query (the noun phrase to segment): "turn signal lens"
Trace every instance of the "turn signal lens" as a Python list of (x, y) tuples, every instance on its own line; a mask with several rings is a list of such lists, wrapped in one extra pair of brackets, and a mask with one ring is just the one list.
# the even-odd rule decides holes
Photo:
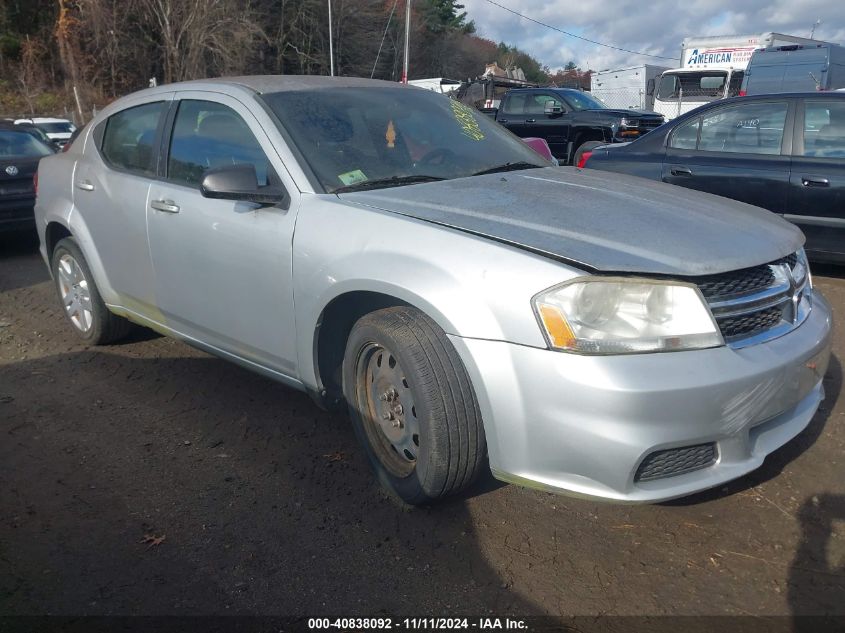
[(538, 311), (550, 340), (555, 347), (566, 348), (572, 347), (575, 343), (575, 338), (568, 324), (559, 309), (550, 305), (544, 304), (538, 306)]

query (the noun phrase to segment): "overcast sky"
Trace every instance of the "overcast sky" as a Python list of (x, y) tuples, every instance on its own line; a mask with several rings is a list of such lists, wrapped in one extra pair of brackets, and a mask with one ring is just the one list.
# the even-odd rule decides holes
[(502, 0), (495, 0), (500, 4), (538, 20), (584, 37), (632, 50), (670, 57), (666, 59), (643, 57), (586, 43), (522, 19), (484, 0), (461, 0), (481, 36), (515, 45), (531, 54), (554, 71), (572, 59), (583, 69), (610, 69), (646, 63), (678, 67), (681, 41), (686, 37), (699, 35), (760, 34), (770, 31), (808, 37), (815, 21), (821, 18), (821, 24), (816, 27), (815, 38), (845, 44), (845, 0)]

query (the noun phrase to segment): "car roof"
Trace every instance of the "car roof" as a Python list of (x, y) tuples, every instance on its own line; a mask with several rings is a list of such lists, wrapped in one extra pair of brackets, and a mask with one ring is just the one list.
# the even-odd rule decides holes
[(42, 117), (34, 117), (30, 119), (26, 119), (23, 121), (32, 121), (33, 124), (44, 123), (72, 123), (70, 120), (62, 118)]
[(0, 121), (0, 129), (11, 131), (15, 131), (26, 132), (27, 130), (31, 130), (36, 129), (35, 125), (29, 123), (25, 123), (15, 124), (10, 122), (4, 121)]
[(780, 99), (819, 99), (838, 100), (845, 99), (845, 92), (841, 93), (834, 91), (806, 91), (804, 92), (773, 93), (745, 96), (739, 96), (723, 99), (719, 99), (705, 103), (667, 122), (668, 125), (675, 126), (680, 122), (693, 118), (706, 111), (717, 108), (726, 104), (745, 103), (759, 101), (768, 101)]
[(327, 88), (382, 87), (391, 87), (399, 89), (419, 89), (419, 88), (395, 82), (354, 77), (340, 77), (297, 75), (252, 75), (201, 79), (161, 85), (134, 93), (134, 95), (147, 94), (152, 94), (177, 90), (213, 90), (225, 87), (232, 87), (244, 89), (257, 94)]
[(770, 100), (774, 98), (831, 98), (838, 99), (845, 98), (845, 94), (839, 94), (835, 91), (805, 91), (803, 92), (794, 92), (772, 93), (733, 97), (728, 99), (718, 100), (722, 102), (730, 102), (746, 100)]
[(551, 91), (561, 93), (577, 93), (586, 92), (579, 89), (573, 88), (549, 87), (528, 87), (524, 88), (513, 88), (508, 92), (528, 92), (540, 90)]

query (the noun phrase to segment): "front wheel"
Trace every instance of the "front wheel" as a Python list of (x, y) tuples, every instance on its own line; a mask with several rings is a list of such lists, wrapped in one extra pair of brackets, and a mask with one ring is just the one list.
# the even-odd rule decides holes
[(486, 447), (480, 412), (468, 375), (456, 351), (442, 330), (427, 316), (412, 307), (394, 307), (364, 315), (354, 326), (347, 342), (343, 371), (343, 388), (355, 430), (381, 483), (403, 501), (413, 505), (431, 502), (464, 489), (471, 484), (483, 467)]

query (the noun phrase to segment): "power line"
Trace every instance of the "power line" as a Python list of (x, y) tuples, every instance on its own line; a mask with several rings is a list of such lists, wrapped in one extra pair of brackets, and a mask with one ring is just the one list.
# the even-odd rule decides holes
[(377, 54), (371, 75), (371, 79), (373, 78), (376, 70), (382, 48), (390, 25), (393, 16), (399, 0), (394, 0), (393, 6), (390, 12), (380, 45)]
[(568, 32), (556, 27), (530, 17), (509, 8), (493, 0), (484, 0), (487, 2), (511, 13), (521, 18), (553, 30), (567, 36), (591, 43), (600, 46), (636, 55), (676, 61), (676, 58), (668, 57), (636, 51), (600, 42)]

